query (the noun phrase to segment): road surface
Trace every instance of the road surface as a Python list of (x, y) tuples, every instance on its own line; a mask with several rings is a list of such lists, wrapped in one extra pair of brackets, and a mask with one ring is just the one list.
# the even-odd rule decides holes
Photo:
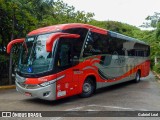
[[(35, 98), (31, 98), (27, 96), (25, 96), (19, 93), (14, 89), (6, 90), (0, 90), (0, 111), (160, 111), (160, 83), (158, 83), (155, 77), (151, 72), (149, 76), (145, 78), (142, 78), (140, 83), (129, 82), (105, 88), (100, 89), (96, 92), (94, 96), (87, 98), (80, 98), (79, 96), (75, 96), (63, 99), (56, 101), (48, 101), (42, 100)], [(61, 119), (61, 120), (65, 119), (69, 120), (70, 118), (61, 117), (58, 117), (54, 118), (47, 118), (51, 120), (57, 119), (57, 120)], [(71, 120), (76, 119), (74, 120), (79, 120), (82, 118), (74, 118)], [(149, 119), (147, 120), (151, 119), (146, 117), (143, 119)], [(129, 120), (126, 118), (122, 118), (127, 120)], [(157, 120), (159, 119), (157, 118), (153, 118)], [(110, 119), (115, 119), (111, 117)], [(96, 118), (92, 118), (94, 119), (96, 120)], [(135, 118), (131, 118), (129, 119), (133, 119)]]

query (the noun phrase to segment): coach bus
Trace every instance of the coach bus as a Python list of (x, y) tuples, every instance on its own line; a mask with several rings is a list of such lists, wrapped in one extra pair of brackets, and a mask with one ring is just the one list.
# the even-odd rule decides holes
[(141, 77), (145, 77), (149, 74), (150, 68), (150, 62), (149, 58), (150, 52), (150, 47), (145, 43), (136, 39), (114, 32), (96, 27), (91, 25), (86, 24), (74, 23), (69, 24), (63, 24), (46, 27), (37, 29), (27, 34), (26, 38), (17, 39), (13, 40), (8, 44), (7, 48), (7, 52), (10, 53), (12, 46), (17, 43), (21, 44), (21, 48), (19, 58), (16, 74), (16, 80), (15, 82), (17, 91), (23, 94), (47, 100), (55, 100), (74, 95), (78, 94), (84, 97), (88, 97), (94, 94), (95, 90), (100, 88), (120, 83), (132, 80), (139, 82)]

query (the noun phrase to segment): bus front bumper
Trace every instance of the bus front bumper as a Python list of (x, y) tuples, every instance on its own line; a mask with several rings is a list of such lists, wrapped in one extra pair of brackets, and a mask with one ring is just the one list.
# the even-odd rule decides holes
[(34, 89), (27, 88), (27, 84), (26, 87), (22, 87), (17, 81), (16, 83), (16, 90), (19, 92), (28, 96), (36, 97), (41, 99), (50, 100), (56, 100), (56, 82), (50, 85), (44, 87), (38, 86), (38, 88), (32, 88)]

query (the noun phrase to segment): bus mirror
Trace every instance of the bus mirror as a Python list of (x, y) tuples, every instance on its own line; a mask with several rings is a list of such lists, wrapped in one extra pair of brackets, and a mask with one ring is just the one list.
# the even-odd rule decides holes
[(46, 44), (46, 51), (48, 52), (52, 52), (53, 43), (59, 38), (78, 38), (81, 36), (77, 34), (61, 33), (56, 33), (52, 35), (47, 39)]
[(12, 46), (15, 44), (19, 43), (23, 43), (25, 39), (23, 38), (19, 39), (16, 39), (9, 42), (7, 46), (7, 53), (9, 54), (11, 51)]

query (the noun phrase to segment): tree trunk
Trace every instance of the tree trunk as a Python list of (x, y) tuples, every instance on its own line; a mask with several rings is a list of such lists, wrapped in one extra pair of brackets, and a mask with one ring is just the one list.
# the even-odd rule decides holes
[(9, 63), (9, 85), (13, 84), (12, 83), (12, 71), (13, 73), (12, 69), (12, 65), (13, 61), (12, 56), (13, 58), (13, 52), (12, 54), (13, 49), (11, 48), (10, 56)]
[(157, 62), (157, 57), (155, 55), (155, 61), (154, 59), (155, 63), (155, 67), (157, 65), (158, 61)]

